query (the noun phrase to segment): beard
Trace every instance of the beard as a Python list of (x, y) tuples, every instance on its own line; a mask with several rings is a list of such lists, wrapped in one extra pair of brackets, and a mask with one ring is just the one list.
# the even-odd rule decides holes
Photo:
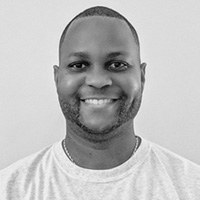
[(100, 131), (94, 130), (90, 128), (85, 125), (79, 120), (80, 118), (80, 99), (78, 95), (75, 96), (73, 102), (69, 102), (65, 100), (59, 96), (59, 101), (61, 108), (62, 111), (67, 121), (68, 121), (72, 124), (76, 125), (81, 129), (84, 134), (82, 137), (86, 138), (91, 141), (96, 142), (107, 140), (109, 138), (113, 137), (112, 133), (118, 128), (130, 120), (133, 120), (137, 114), (139, 110), (141, 104), (142, 98), (142, 93), (140, 90), (136, 95), (132, 102), (130, 103), (127, 102), (127, 96), (124, 94), (120, 95), (123, 97), (120, 100), (118, 109), (116, 115), (117, 116), (115, 122), (108, 127)]

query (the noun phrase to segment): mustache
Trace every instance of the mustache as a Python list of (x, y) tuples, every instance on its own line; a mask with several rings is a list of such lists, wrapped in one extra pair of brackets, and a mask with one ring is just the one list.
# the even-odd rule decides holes
[(128, 98), (127, 94), (123, 91), (117, 92), (118, 93), (110, 91), (108, 93), (106, 90), (106, 92), (103, 90), (99, 91), (101, 90), (94, 90), (92, 91), (84, 92), (84, 95), (83, 94), (79, 92), (75, 93), (74, 98), (76, 102), (80, 101), (80, 99), (84, 96), (89, 97), (90, 96), (101, 96), (110, 97), (114, 96), (118, 97), (118, 99), (124, 100)]

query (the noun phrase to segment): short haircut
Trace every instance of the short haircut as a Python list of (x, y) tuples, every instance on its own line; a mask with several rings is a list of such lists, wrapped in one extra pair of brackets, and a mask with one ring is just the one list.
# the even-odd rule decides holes
[(96, 6), (87, 9), (75, 16), (68, 24), (65, 28), (63, 32), (62, 33), (59, 44), (59, 58), (61, 54), (61, 48), (66, 34), (68, 29), (72, 22), (79, 18), (95, 16), (111, 17), (123, 20), (127, 23), (132, 33), (136, 43), (138, 46), (139, 47), (140, 47), (138, 35), (135, 29), (132, 25), (126, 18), (116, 11), (107, 7), (100, 6)]

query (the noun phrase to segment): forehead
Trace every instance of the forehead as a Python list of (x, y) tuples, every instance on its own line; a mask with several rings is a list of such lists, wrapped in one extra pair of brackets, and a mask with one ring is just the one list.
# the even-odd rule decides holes
[(71, 53), (78, 51), (93, 52), (100, 54), (107, 54), (111, 52), (120, 51), (132, 53), (137, 53), (139, 48), (135, 41), (134, 37), (129, 27), (126, 22), (120, 19), (112, 18), (110, 17), (94, 16), (92, 17), (86, 17), (78, 19), (72, 22), (65, 36), (61, 49), (61, 59), (65, 57)]

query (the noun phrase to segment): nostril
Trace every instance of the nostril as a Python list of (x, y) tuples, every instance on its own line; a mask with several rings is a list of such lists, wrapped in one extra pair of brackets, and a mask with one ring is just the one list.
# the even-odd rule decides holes
[(98, 77), (98, 78), (87, 79), (86, 84), (89, 86), (97, 88), (102, 88), (107, 86), (111, 86), (112, 85), (112, 81), (109, 79), (102, 78)]

